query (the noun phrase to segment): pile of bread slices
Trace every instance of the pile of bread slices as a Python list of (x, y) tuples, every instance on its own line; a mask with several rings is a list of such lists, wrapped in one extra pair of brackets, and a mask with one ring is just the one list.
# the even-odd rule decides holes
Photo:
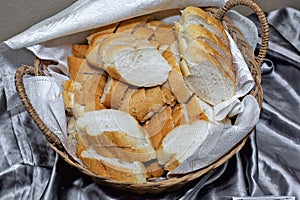
[[(96, 29), (87, 39), (88, 44), (74, 45), (72, 51), (73, 55), (67, 58), (71, 80), (65, 81), (63, 94), (65, 106), (68, 116), (68, 132), (71, 142), (75, 145), (78, 156), (89, 170), (100, 176), (126, 182), (143, 183), (157, 177), (162, 177), (174, 169), (194, 152), (207, 136), (207, 128), (209, 124), (214, 123), (212, 106), (230, 98), (235, 94), (235, 73), (232, 69), (232, 60), (229, 41), (220, 23), (200, 8), (188, 7), (183, 10), (179, 21), (172, 25), (155, 20), (150, 16), (139, 17)], [(230, 123), (230, 119), (226, 119), (223, 123)]]

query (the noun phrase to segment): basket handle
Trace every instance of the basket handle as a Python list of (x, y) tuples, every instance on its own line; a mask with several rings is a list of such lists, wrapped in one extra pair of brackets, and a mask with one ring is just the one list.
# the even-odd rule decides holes
[(266, 55), (268, 49), (269, 33), (269, 28), (268, 24), (267, 19), (262, 9), (256, 3), (251, 0), (229, 0), (219, 9), (218, 9), (214, 15), (215, 18), (220, 21), (222, 20), (226, 12), (232, 8), (239, 5), (243, 5), (248, 7), (252, 9), (257, 16), (260, 23), (261, 28), (262, 32), (262, 37), (261, 35), (262, 40), (257, 58), (256, 59), (258, 66), (261, 66), (263, 62)]
[(42, 75), (44, 74), (40, 71), (38, 72), (37, 73), (35, 68), (31, 66), (22, 65), (22, 66), (18, 68), (15, 74), (15, 83), (17, 92), (24, 106), (28, 112), (30, 116), (34, 121), (37, 125), (39, 129), (43, 132), (46, 138), (49, 143), (54, 145), (56, 148), (61, 149), (63, 148), (62, 144), (60, 140), (44, 123), (39, 116), (36, 111), (33, 107), (26, 93), (24, 85), (23, 80), (24, 75), (28, 74), (33, 75)]

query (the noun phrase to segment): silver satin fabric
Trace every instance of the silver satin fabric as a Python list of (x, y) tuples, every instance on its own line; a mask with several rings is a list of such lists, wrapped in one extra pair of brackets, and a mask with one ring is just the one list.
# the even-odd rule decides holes
[[(268, 18), (270, 25), (270, 46), (263, 69), (262, 84), (264, 91), (264, 100), (260, 120), (243, 149), (224, 164), (192, 183), (188, 184), (183, 188), (174, 192), (157, 195), (136, 195), (97, 185), (88, 177), (84, 175), (76, 169), (71, 167), (55, 154), (47, 144), (45, 139), (25, 110), (17, 98), (14, 88), (4, 88), (3, 83), (9, 81), (13, 84), (13, 78), (16, 68), (2, 66), (0, 78), (0, 199), (84, 199), (229, 199), (233, 196), (237, 197), (246, 196), (264, 196), (268, 195), (281, 196), (294, 196), (300, 200), (300, 67), (300, 11), (290, 8), (285, 8), (268, 13)], [(0, 44), (0, 63), (2, 58), (5, 53), (5, 59), (12, 59), (16, 67), (22, 64), (32, 65), (33, 56), (25, 50), (10, 50), (5, 44)], [(17, 51), (23, 51), (24, 57), (9, 58), (8, 54)], [(13, 103), (14, 107), (7, 110), (7, 102)], [(259, 26), (255, 16), (249, 16), (254, 22)]]

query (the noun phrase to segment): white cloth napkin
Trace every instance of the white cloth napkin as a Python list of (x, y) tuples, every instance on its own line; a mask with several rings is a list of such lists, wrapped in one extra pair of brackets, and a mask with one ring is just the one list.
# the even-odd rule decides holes
[(55, 15), (33, 26), (25, 31), (6, 41), (7, 45), (14, 49), (26, 47), (60, 37), (88, 30), (101, 26), (107, 25), (116, 22), (126, 19), (155, 12), (185, 7), (189, 5), (202, 7), (209, 6), (214, 6), (219, 7), (224, 4), (227, 0), (79, 0), (66, 9)]

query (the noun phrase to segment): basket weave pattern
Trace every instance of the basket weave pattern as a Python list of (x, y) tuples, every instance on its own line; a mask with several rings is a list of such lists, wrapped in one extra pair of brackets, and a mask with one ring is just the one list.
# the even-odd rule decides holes
[[(250, 93), (255, 97), (260, 107), (261, 107), (263, 97), (263, 93), (261, 85), (261, 72), (260, 67), (265, 57), (268, 47), (269, 30), (267, 21), (263, 11), (257, 4), (250, 0), (230, 0), (221, 8), (210, 8), (204, 9), (208, 12), (211, 13), (214, 17), (222, 22), (224, 29), (228, 31), (239, 48), (247, 64), (255, 82), (255, 86)], [(55, 134), (45, 125), (36, 112), (26, 94), (23, 82), (23, 77), (25, 74), (38, 75), (44, 75), (40, 69), (28, 66), (21, 66), (17, 71), (15, 75), (15, 83), (17, 90), (22, 102), (29, 114), (37, 125), (39, 129), (43, 132), (51, 148), (59, 154), (67, 163), (81, 171), (83, 173), (91, 177), (95, 182), (113, 187), (119, 189), (129, 191), (136, 193), (159, 193), (164, 191), (175, 190), (181, 187), (187, 183), (195, 180), (213, 169), (214, 169), (221, 165), (238, 152), (244, 145), (248, 137), (246, 137), (229, 152), (228, 152), (220, 159), (208, 166), (195, 172), (179, 177), (173, 177), (169, 179), (158, 182), (148, 182), (144, 184), (124, 183), (98, 176), (88, 170), (72, 159), (67, 153), (63, 147), (62, 144)], [(262, 31), (262, 40), (257, 58), (255, 59), (252, 48), (245, 40), (240, 30), (234, 26), (230, 19), (224, 16), (227, 11), (237, 5), (244, 5), (250, 7), (257, 15), (261, 25)], [(44, 61), (36, 60), (36, 66), (43, 64)]]

